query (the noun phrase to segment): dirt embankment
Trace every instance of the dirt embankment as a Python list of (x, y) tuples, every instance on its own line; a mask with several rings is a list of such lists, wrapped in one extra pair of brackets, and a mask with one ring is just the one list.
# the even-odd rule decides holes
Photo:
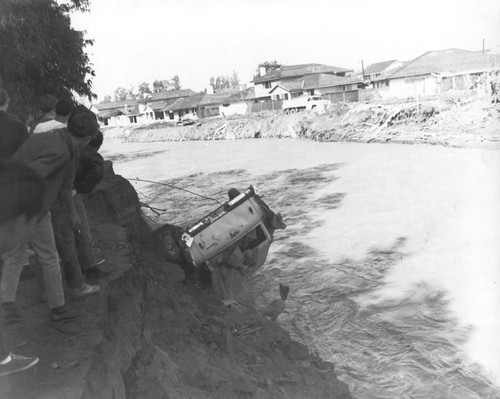
[[(211, 289), (200, 289), (183, 285), (183, 273), (179, 265), (164, 262), (149, 237), (150, 229), (140, 216), (138, 198), (132, 186), (118, 176), (108, 175), (104, 181), (86, 201), (94, 231), (100, 235), (100, 243), (110, 249), (127, 252), (133, 267), (107, 286), (104, 314), (102, 318), (103, 338), (94, 351), (85, 380), (82, 398), (181, 398), (330, 398), (347, 399), (351, 397), (346, 385), (336, 378), (333, 365), (310, 353), (306, 347), (291, 340), (290, 336), (279, 325), (249, 308), (229, 308), (213, 295)], [(127, 233), (115, 236), (114, 228)]]
[(164, 262), (150, 238), (151, 230), (142, 217), (137, 193), (129, 182), (114, 174), (108, 161), (106, 175), (95, 191), (86, 197), (85, 201), (94, 238), (106, 263), (100, 267), (107, 274), (98, 280), (102, 293), (80, 300), (68, 300), (67, 307), (84, 312), (81, 320), (61, 325), (48, 322), (47, 305), (40, 300), (35, 276), (25, 270), (18, 292), (18, 301), (24, 314), (20, 323), (6, 326), (7, 342), (18, 353), (40, 356), (40, 363), (32, 369), (2, 378), (0, 384), (0, 398), (47, 399), (192, 398), (260, 398), (318, 398), (351, 399), (348, 387), (336, 378), (333, 364), (322, 360), (303, 345), (291, 340), (289, 334), (272, 321), (250, 308), (226, 307), (208, 288), (200, 289), (183, 285), (184, 275), (180, 266)]
[(298, 137), (320, 141), (381, 142), (390, 142), (412, 144), (435, 144), (456, 147), (500, 148), (500, 104), (493, 104), (489, 98), (469, 97), (444, 97), (421, 100), (392, 102), (335, 104), (326, 113), (319, 115), (309, 112), (287, 115), (279, 113), (267, 113), (225, 118), (205, 119), (194, 125), (186, 126), (178, 126), (163, 122), (149, 125), (105, 128), (106, 137), (121, 138), (126, 141), (138, 142), (201, 140), (218, 140), (248, 138), (277, 138)]

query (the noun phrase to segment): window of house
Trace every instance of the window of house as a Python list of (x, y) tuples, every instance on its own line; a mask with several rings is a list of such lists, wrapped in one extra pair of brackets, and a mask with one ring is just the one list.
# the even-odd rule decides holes
[(385, 86), (388, 87), (389, 86), (389, 82), (387, 79), (385, 82)]
[(270, 89), (271, 87), (271, 82), (266, 82), (265, 81), (264, 86), (266, 89)]
[(289, 99), (289, 95), (290, 94), (286, 93), (284, 95), (284, 100), (288, 100)]

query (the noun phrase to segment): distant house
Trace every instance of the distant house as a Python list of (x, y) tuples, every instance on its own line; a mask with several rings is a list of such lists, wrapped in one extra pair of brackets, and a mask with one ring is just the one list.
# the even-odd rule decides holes
[(174, 120), (180, 120), (184, 115), (192, 113), (193, 114), (198, 114), (199, 104), (202, 99), (204, 95), (203, 93), (195, 93), (190, 96), (176, 99), (171, 105), (167, 106), (164, 111), (169, 114), (169, 119)]
[[(261, 75), (253, 80), (255, 91), (255, 101), (261, 101), (270, 100), (271, 96), (270, 92), (277, 86), (292, 88), (294, 93), (298, 81), (307, 77), (315, 75), (327, 75), (340, 77), (344, 77), (353, 70), (350, 69), (313, 63), (312, 64), (286, 65), (278, 69), (265, 73), (265, 69), (261, 71)], [(311, 87), (303, 94), (312, 94), (316, 88)]]
[(254, 99), (254, 87), (242, 90), (226, 91), (205, 95), (199, 105), (200, 109), (201, 117), (215, 116), (219, 115), (224, 116), (228, 116), (236, 114), (246, 114), (248, 111), (248, 105), (247, 101)]
[(391, 97), (402, 98), (440, 94), (450, 90), (468, 90), (486, 84), (485, 76), (494, 71), (500, 71), (500, 55), (484, 53), (479, 51), (473, 51), (458, 49), (446, 49), (444, 50), (430, 51), (385, 74), (380, 75), (373, 80), (374, 88), (384, 97)]
[(171, 120), (175, 119), (174, 114), (170, 112), (168, 112), (168, 108), (178, 100), (184, 98), (197, 94), (190, 89), (182, 89), (180, 90), (174, 90), (157, 93), (150, 93), (146, 95), (145, 99), (140, 101), (147, 104), (153, 110), (155, 119), (158, 120), (165, 120), (163, 119)]
[(145, 104), (140, 104), (132, 100), (120, 102), (101, 103), (93, 105), (98, 111), (98, 116), (103, 122), (105, 126), (121, 126), (133, 123), (149, 123), (154, 121), (154, 113), (152, 109)]
[(195, 94), (196, 93), (189, 89), (169, 91), (158, 93), (148, 93), (144, 99), (138, 100), (129, 100), (118, 102), (101, 103), (94, 105), (98, 111), (98, 115), (105, 125), (116, 126), (121, 126), (133, 123), (149, 123), (159, 119), (165, 119), (174, 120), (174, 114), (168, 111), (168, 107), (177, 101)]
[(396, 60), (385, 61), (371, 64), (365, 68), (364, 72), (364, 76), (365, 81), (371, 81), (376, 78), (383, 74), (387, 74), (394, 69), (403, 66), (404, 62)]
[(197, 93), (185, 98), (179, 99), (165, 109), (172, 115), (175, 120), (178, 120), (187, 114), (195, 114), (200, 118), (220, 116), (227, 116), (235, 114), (246, 114), (248, 106), (247, 101), (253, 98), (253, 88), (248, 89), (233, 91), (225, 91), (211, 94)]
[(343, 101), (359, 101), (358, 97), (359, 89), (363, 89), (365, 85), (361, 77), (344, 77), (328, 74), (320, 73), (316, 74), (307, 75), (298, 79), (292, 80), (288, 80), (284, 82), (276, 84), (269, 92), (272, 100), (277, 101), (289, 99), (304, 95), (320, 95), (334, 102)]

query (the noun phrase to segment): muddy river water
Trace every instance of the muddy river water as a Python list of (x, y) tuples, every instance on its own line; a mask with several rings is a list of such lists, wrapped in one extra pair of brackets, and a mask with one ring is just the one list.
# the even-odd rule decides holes
[[(283, 214), (288, 229), (278, 231), (266, 264), (248, 283), (249, 289), (262, 304), (278, 296), (278, 281), (291, 287), (286, 311), (278, 320), (293, 336), (336, 365), (336, 374), (349, 385), (353, 397), (361, 399), (393, 398), (500, 398), (500, 151), (457, 149), (422, 145), (323, 143), (292, 139), (141, 143), (123, 143), (116, 139), (105, 140), (102, 152), (106, 159), (114, 160), (115, 172), (129, 178), (139, 178), (168, 183), (220, 200), (225, 200), (227, 189), (233, 187), (244, 189), (251, 183), (275, 211)], [(155, 223), (167, 222), (185, 225), (216, 206), (216, 202), (164, 186), (133, 181), (143, 202), (165, 210)]]

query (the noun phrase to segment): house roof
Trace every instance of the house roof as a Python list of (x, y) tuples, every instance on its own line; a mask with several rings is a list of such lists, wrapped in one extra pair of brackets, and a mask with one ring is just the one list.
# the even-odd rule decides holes
[(188, 109), (197, 108), (204, 95), (205, 94), (197, 93), (188, 97), (180, 98), (176, 99), (172, 104), (164, 107), (163, 111), (170, 111), (183, 110)]
[(292, 80), (284, 82), (282, 82), (276, 85), (270, 90), (269, 94), (272, 94), (275, 90), (276, 88), (280, 87), (285, 90), (289, 92), (300, 91), (304, 89), (303, 84), (304, 86), (304, 80), (302, 79), (298, 79), (296, 80)]
[(289, 78), (298, 77), (310, 74), (325, 73), (335, 74), (351, 72), (353, 70), (339, 67), (310, 63), (312, 64), (288, 65), (282, 66), (281, 68), (271, 71), (263, 76), (255, 78), (253, 82), (257, 83), (269, 81), (278, 80), (285, 78)]
[(198, 105), (203, 106), (221, 104), (232, 102), (232, 97), (237, 97), (239, 94), (239, 90), (238, 92), (234, 91), (222, 91), (224, 92), (220, 92), (211, 94), (206, 94), (202, 99)]
[(389, 73), (376, 78), (375, 81), (433, 74), (439, 74), (443, 75), (450, 74), (455, 74), (458, 72), (482, 72), (494, 69), (500, 69), (500, 55), (489, 54), (478, 51), (472, 51), (452, 48), (454, 49), (450, 49), (431, 51), (427, 52)]
[(360, 83), (364, 81), (360, 78), (356, 77), (341, 77), (333, 75), (320, 73), (322, 74), (304, 76), (304, 89), (321, 88), (323, 87), (338, 86), (347, 84)]
[(122, 115), (131, 116), (140, 115), (139, 105), (137, 101), (127, 100), (128, 101), (120, 102), (100, 103), (95, 105), (95, 107), (98, 111), (99, 117), (104, 118), (108, 118), (117, 116)]
[(128, 100), (124, 101), (116, 102), (111, 102), (94, 104), (95, 108), (100, 111), (102, 110), (115, 109), (120, 109), (125, 107), (125, 105), (130, 106), (134, 106), (138, 103), (137, 102), (133, 100)]
[(108, 110), (103, 110), (99, 111), (99, 115), (101, 118), (105, 119), (125, 114), (121, 110), (117, 109), (110, 109)]
[(250, 87), (246, 89), (242, 92), (242, 94), (243, 100), (253, 100), (255, 97), (255, 89), (254, 87)]
[(173, 90), (156, 93), (151, 93), (147, 96), (146, 101), (150, 102), (151, 101), (158, 101), (170, 99), (174, 98), (178, 98), (187, 97), (192, 95), (196, 93), (193, 90), (189, 89), (182, 89), (180, 90)]
[(371, 64), (365, 68), (364, 72), (366, 76), (367, 75), (378, 73), (381, 73), (392, 64), (397, 60), (388, 60), (390, 61), (385, 61)]
[(268, 93), (272, 94), (276, 87), (280, 87), (290, 92), (299, 91), (318, 88), (339, 86), (347, 84), (361, 83), (364, 81), (360, 78), (354, 77), (341, 77), (328, 74), (318, 73), (320, 74), (308, 75), (298, 79), (279, 83)]

